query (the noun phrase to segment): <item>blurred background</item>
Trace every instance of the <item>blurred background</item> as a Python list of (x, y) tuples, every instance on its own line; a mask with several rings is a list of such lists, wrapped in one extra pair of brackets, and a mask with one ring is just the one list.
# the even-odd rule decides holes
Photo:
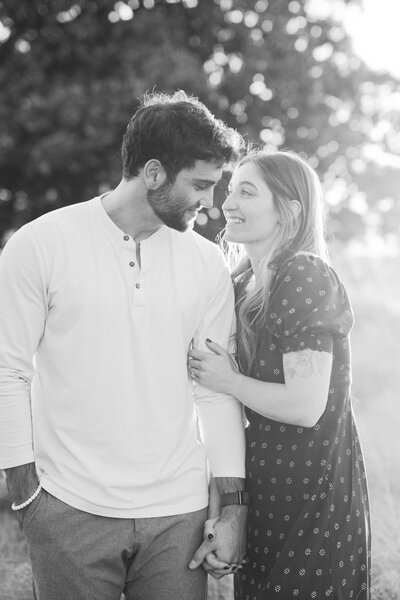
[[(400, 383), (400, 44), (398, 32), (400, 2), (394, 0), (128, 0), (116, 2), (105, 0), (0, 0), (0, 249), (18, 227), (48, 211), (88, 199), (115, 186), (121, 178), (120, 146), (124, 129), (143, 92), (154, 90), (172, 91), (181, 88), (199, 97), (217, 116), (240, 131), (249, 142), (269, 150), (290, 149), (300, 153), (317, 171), (324, 186), (332, 260), (349, 290), (357, 320), (353, 333), (353, 402), (366, 457), (372, 503), (374, 600), (400, 599), (400, 448), (398, 394)], [(31, 600), (28, 563), (25, 548), (2, 485), (0, 520), (0, 600)], [(223, 180), (217, 189), (213, 208), (200, 214), (195, 228), (212, 241), (225, 224), (220, 209), (226, 188)], [(220, 589), (214, 595), (227, 600), (229, 593)]]

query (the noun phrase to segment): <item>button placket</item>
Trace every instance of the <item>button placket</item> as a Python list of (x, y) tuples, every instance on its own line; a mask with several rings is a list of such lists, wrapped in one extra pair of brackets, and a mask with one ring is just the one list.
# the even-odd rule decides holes
[(136, 245), (132, 237), (124, 233), (122, 236), (124, 255), (126, 252), (126, 258), (129, 269), (135, 269), (130, 274), (129, 278), (130, 284), (134, 286), (133, 305), (135, 306), (135, 310), (144, 310), (144, 300), (142, 286), (139, 282), (141, 277), (141, 269), (136, 270), (137, 266), (137, 261), (132, 259), (132, 254), (136, 254)]
[[(130, 236), (126, 234), (124, 234), (123, 237), (123, 241), (126, 242), (132, 241)], [(135, 261), (131, 260), (130, 260), (128, 264), (130, 265), (128, 266), (132, 268), (136, 265)]]
[(139, 279), (134, 282), (133, 295), (132, 299), (133, 303), (134, 310), (144, 311), (146, 306), (145, 295), (143, 290), (142, 281), (139, 273)]

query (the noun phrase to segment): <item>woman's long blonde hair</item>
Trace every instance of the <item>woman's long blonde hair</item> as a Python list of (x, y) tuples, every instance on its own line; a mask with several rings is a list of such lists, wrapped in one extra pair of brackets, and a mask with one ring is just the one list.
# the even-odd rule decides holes
[[(278, 152), (270, 154), (260, 151), (250, 153), (240, 161), (239, 166), (248, 163), (254, 164), (259, 170), (272, 194), (273, 200), (279, 216), (280, 227), (272, 255), (264, 257), (260, 262), (255, 287), (245, 294), (240, 294), (237, 305), (238, 329), (238, 354), (241, 358), (240, 365), (243, 372), (249, 374), (254, 363), (259, 335), (266, 323), (271, 273), (278, 270), (285, 260), (301, 252), (316, 255), (328, 262), (328, 254), (325, 239), (325, 223), (322, 190), (317, 174), (306, 162), (293, 152)], [(223, 234), (220, 241), (227, 255), (234, 281), (244, 287), (249, 281), (252, 273), (250, 260), (243, 245), (225, 241)], [(293, 201), (299, 202), (301, 209), (299, 215), (294, 209)]]

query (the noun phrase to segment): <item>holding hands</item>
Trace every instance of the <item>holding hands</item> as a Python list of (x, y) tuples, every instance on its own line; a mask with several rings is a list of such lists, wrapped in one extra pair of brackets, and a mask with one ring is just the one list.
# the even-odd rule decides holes
[(204, 541), (194, 555), (189, 565), (190, 570), (197, 568), (201, 565), (207, 573), (216, 579), (218, 579), (241, 570), (246, 560), (244, 557), (246, 548), (245, 543), (245, 535), (244, 530), (247, 511), (242, 508), (232, 507), (232, 512), (212, 519), (208, 519), (205, 523), (204, 536)]
[(209, 353), (195, 349), (190, 349), (188, 363), (190, 376), (196, 383), (216, 392), (222, 393), (233, 394), (234, 385), (236, 380), (240, 375), (237, 365), (231, 354), (218, 344), (206, 338), (207, 347), (213, 352)]

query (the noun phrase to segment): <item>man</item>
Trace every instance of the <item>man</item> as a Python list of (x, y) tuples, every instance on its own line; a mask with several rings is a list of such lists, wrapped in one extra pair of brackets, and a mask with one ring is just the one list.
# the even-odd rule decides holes
[[(157, 94), (145, 98), (128, 125), (123, 144), (123, 179), (111, 193), (47, 214), (20, 229), (7, 244), (0, 261), (0, 465), (6, 472), (9, 494), (28, 545), (37, 600), (117, 600), (123, 591), (127, 599), (198, 600), (204, 597), (206, 571), (218, 577), (243, 558), (246, 507), (240, 506), (244, 484), (244, 444), (241, 411), (236, 400), (193, 386), (187, 372), (187, 356), (191, 345), (204, 348), (205, 338), (227, 345), (232, 326), (233, 298), (229, 275), (217, 247), (190, 230), (199, 209), (212, 206), (213, 189), (220, 178), (223, 165), (235, 158), (242, 144), (241, 136), (221, 123), (197, 100), (179, 92), (174, 95)], [(224, 506), (214, 526), (215, 539), (202, 541), (208, 501), (207, 468), (203, 445)], [(199, 443), (197, 414), (203, 444)], [(35, 375), (31, 358), (36, 357)], [(196, 568), (204, 560), (204, 569)]]

